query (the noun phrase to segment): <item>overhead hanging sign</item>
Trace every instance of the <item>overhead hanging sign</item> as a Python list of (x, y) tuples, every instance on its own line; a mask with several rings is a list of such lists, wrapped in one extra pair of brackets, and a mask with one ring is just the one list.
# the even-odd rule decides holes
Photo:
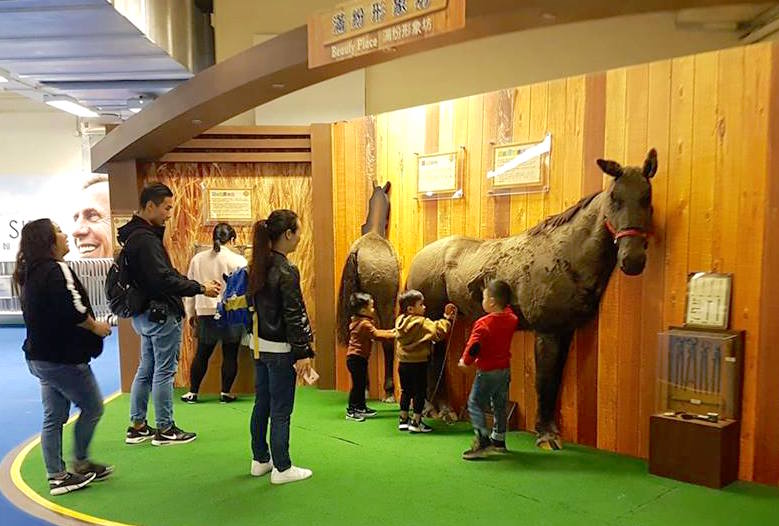
[(309, 69), (400, 45), (465, 27), (465, 0), (354, 0), (340, 4), (333, 9), (310, 15), (308, 21), (308, 55)]

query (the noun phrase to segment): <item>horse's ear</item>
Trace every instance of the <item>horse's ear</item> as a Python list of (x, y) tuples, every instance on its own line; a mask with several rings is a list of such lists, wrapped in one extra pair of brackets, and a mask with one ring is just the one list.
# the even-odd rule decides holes
[(615, 161), (601, 159), (597, 159), (597, 163), (603, 172), (615, 178), (617, 178), (623, 175), (623, 170), (621, 165)]
[(645, 177), (650, 178), (654, 177), (658, 168), (657, 153), (653, 147), (648, 153), (643, 168), (643, 173)]
[(391, 182), (389, 181), (387, 181), (384, 186), (383, 189), (384, 193), (387, 194), (389, 193), (391, 186)]

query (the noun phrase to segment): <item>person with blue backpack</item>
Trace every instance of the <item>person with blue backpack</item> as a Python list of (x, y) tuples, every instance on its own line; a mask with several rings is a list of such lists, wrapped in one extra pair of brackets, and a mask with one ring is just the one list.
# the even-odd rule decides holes
[[(230, 392), (237, 373), (238, 353), (245, 325), (232, 323), (220, 314), (216, 319), (218, 308), (224, 304), (222, 297), (214, 298), (202, 296), (185, 298), (184, 303), (190, 328), (195, 332), (197, 339), (197, 349), (190, 368), (190, 387), (188, 392), (181, 397), (182, 402), (197, 403), (200, 386), (207, 370), (209, 360), (217, 344), (221, 341), (222, 351), (221, 387), (220, 402), (225, 403), (236, 401), (236, 396)], [(233, 292), (224, 285), (228, 276), (247, 267), (246, 259), (235, 252), (236, 230), (228, 223), (218, 223), (212, 233), (213, 249), (198, 253), (191, 259), (187, 277), (198, 282), (218, 281), (223, 284), (223, 297), (228, 298)]]

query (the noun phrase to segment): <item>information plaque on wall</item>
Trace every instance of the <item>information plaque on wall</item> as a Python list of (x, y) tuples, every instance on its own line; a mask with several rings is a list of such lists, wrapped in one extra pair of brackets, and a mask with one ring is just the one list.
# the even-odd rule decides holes
[(132, 213), (127, 213), (117, 212), (112, 210), (111, 215), (112, 232), (113, 252), (115, 256), (121, 249), (118, 240), (118, 229), (130, 221), (133, 217)]
[(688, 278), (687, 293), (687, 303), (685, 321), (686, 326), (697, 327), (727, 329), (729, 325), (729, 313), (731, 293), (732, 274), (725, 274), (700, 272), (691, 274)]
[(448, 197), (457, 197), (461, 194), (460, 185), (458, 152), (446, 152), (426, 155), (418, 155), (417, 160), (417, 191), (421, 199)]
[(206, 197), (205, 202), (206, 207), (204, 220), (205, 224), (210, 225), (220, 222), (227, 222), (233, 224), (249, 224), (253, 221), (252, 206), (252, 193), (250, 188), (235, 188), (231, 189), (221, 188), (208, 188), (205, 193)]
[(518, 193), (527, 193), (547, 190), (547, 177), (549, 162), (549, 154), (551, 147), (551, 136), (547, 135), (542, 141), (530, 143), (514, 143), (495, 145), (493, 149), (493, 169), (486, 175), (491, 182), (491, 193), (496, 195)]

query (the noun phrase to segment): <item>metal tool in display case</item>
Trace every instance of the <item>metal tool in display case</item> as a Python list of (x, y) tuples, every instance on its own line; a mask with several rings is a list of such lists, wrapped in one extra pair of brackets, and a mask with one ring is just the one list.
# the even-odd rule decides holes
[(672, 328), (666, 333), (662, 333), (661, 351), (665, 356), (660, 355), (660, 397), (658, 410), (662, 412), (682, 411), (692, 414), (706, 414), (710, 412), (720, 414), (725, 418), (736, 418), (739, 408), (741, 377), (741, 356), (743, 345), (743, 332), (685, 328)]

